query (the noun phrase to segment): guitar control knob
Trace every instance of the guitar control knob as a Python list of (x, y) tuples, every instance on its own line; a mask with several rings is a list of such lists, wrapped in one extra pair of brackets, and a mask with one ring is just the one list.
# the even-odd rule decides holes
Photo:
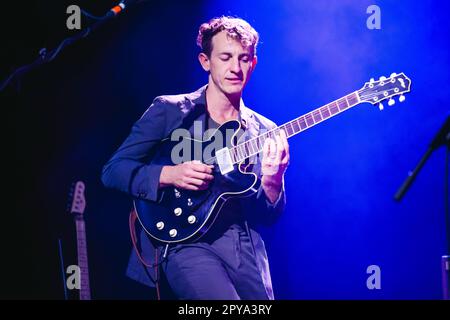
[(170, 237), (174, 238), (174, 236), (175, 238), (177, 234), (177, 230), (175, 229), (171, 229), (169, 232)]
[(177, 217), (178, 216), (182, 214), (182, 209), (178, 207), (179, 208), (174, 209), (174, 213)]
[(164, 223), (161, 221), (157, 223), (156, 226), (158, 230), (162, 230), (164, 227)]
[(196, 221), (196, 217), (194, 215), (190, 215), (188, 218), (188, 223), (190, 224), (194, 224)]

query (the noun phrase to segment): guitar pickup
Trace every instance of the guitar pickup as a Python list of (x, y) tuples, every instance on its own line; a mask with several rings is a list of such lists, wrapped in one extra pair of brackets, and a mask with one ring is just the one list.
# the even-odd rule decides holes
[(224, 175), (234, 170), (233, 162), (231, 157), (230, 150), (230, 149), (225, 147), (219, 150), (217, 150), (215, 154), (218, 166), (222, 175)]

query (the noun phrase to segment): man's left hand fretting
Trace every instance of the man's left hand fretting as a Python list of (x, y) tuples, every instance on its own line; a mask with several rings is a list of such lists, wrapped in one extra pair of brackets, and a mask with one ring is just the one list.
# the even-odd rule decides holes
[(262, 170), (262, 186), (270, 202), (274, 203), (278, 197), (282, 187), (284, 174), (289, 164), (289, 147), (286, 135), (284, 130), (279, 130), (280, 134), (275, 136), (275, 140), (270, 138), (266, 138), (263, 149)]

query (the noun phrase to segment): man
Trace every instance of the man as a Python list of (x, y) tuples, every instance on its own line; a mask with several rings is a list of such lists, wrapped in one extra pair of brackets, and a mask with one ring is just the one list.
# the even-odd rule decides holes
[[(106, 186), (118, 189), (140, 199), (158, 201), (162, 189), (168, 186), (174, 186), (178, 189), (205, 190), (213, 179), (211, 166), (197, 161), (188, 161), (170, 166), (157, 163), (162, 150), (159, 146), (162, 140), (167, 139), (173, 132), (187, 123), (190, 132), (194, 126), (192, 122), (199, 121), (207, 128), (214, 128), (231, 119), (239, 120), (245, 131), (238, 139), (249, 139), (275, 127), (274, 123), (246, 107), (241, 99), (243, 90), (257, 64), (256, 50), (259, 34), (245, 20), (229, 17), (219, 17), (201, 25), (197, 41), (202, 50), (198, 57), (202, 67), (208, 74), (208, 84), (195, 92), (181, 95), (157, 97), (143, 115), (134, 125), (130, 134), (103, 169), (102, 180)], [(212, 228), (196, 242), (171, 245), (163, 255), (163, 246), (149, 239), (145, 232), (141, 232), (140, 238), (143, 260), (137, 252), (132, 253), (127, 273), (132, 278), (149, 286), (155, 282), (152, 264), (160, 264), (170, 287), (179, 299), (274, 299), (266, 251), (262, 240), (256, 229), (259, 225), (271, 225), (279, 216), (285, 207), (284, 174), (289, 162), (289, 147), (283, 130), (275, 139), (265, 139), (263, 153), (251, 159), (253, 170), (261, 180), (261, 186), (254, 195), (246, 198), (235, 198), (226, 202)], [(145, 268), (138, 260), (151, 261)]]

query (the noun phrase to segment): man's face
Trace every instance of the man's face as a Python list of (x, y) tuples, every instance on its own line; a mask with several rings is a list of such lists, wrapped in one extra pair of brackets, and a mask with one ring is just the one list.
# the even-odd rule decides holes
[(227, 96), (241, 95), (244, 87), (248, 81), (256, 63), (256, 56), (253, 57), (251, 47), (244, 48), (239, 41), (229, 37), (225, 31), (221, 31), (212, 38), (212, 51), (209, 58), (201, 62), (203, 67), (206, 71), (210, 71), (210, 75), (214, 85)]

